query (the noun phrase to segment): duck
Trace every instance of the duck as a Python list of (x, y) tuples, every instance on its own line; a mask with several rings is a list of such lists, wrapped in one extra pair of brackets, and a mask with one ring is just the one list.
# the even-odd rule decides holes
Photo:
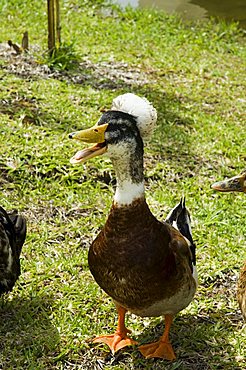
[(129, 335), (131, 331), (125, 326), (125, 318), (127, 311), (140, 317), (164, 317), (165, 328), (163, 333), (158, 341), (140, 345), (138, 349), (145, 358), (160, 358), (172, 361), (176, 358), (174, 351), (169, 339), (169, 333), (175, 315), (188, 306), (194, 297), (197, 287), (197, 281), (193, 263), (194, 259), (190, 246), (189, 237), (184, 237), (178, 228), (172, 225), (173, 221), (170, 215), (167, 221), (160, 221), (152, 213), (145, 199), (144, 174), (144, 147), (149, 140), (157, 120), (157, 111), (147, 99), (131, 93), (127, 93), (116, 97), (113, 101), (111, 109), (103, 113), (95, 125), (90, 128), (70, 133), (69, 138), (80, 142), (96, 144), (90, 147), (80, 150), (69, 160), (73, 164), (80, 164), (97, 156), (107, 154), (111, 161), (116, 174), (116, 188), (111, 208), (105, 224), (89, 248), (88, 257), (89, 268), (95, 280), (102, 290), (114, 301), (118, 315), (118, 322), (116, 330), (113, 334), (105, 334), (95, 337), (91, 342), (107, 344), (113, 354), (124, 347), (139, 344)]
[(222, 180), (223, 181), (215, 182), (212, 186), (211, 185), (212, 189), (222, 192), (242, 192), (246, 193), (246, 170), (240, 173), (240, 174), (230, 178)]
[(17, 210), (15, 210), (8, 212), (2, 207), (0, 205), (0, 296), (11, 291), (13, 288), (21, 272), (20, 261), (20, 256), (22, 248), (26, 238), (26, 232), (27, 228), (26, 223), (26, 219), (21, 215), (19, 215)]
[[(230, 178), (212, 184), (212, 189), (222, 192), (242, 192), (246, 193), (246, 170), (240, 174)], [(237, 298), (244, 320), (246, 320), (246, 261), (241, 269), (237, 285)]]

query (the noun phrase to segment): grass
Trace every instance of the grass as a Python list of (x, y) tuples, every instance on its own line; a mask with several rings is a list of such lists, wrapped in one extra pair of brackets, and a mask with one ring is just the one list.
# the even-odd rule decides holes
[[(12, 293), (0, 300), (0, 369), (110, 369), (170, 369), (245, 369), (246, 347), (245, 329), (235, 297), (236, 282), (239, 270), (246, 258), (245, 245), (245, 211), (246, 197), (242, 194), (219, 194), (211, 191), (210, 184), (227, 176), (232, 176), (245, 168), (245, 122), (243, 116), (245, 105), (245, 47), (244, 33), (234, 24), (210, 21), (184, 23), (177, 16), (167, 16), (163, 12), (102, 7), (102, 1), (69, 1), (62, 4), (62, 38), (66, 45), (72, 45), (69, 51), (72, 61), (65, 55), (63, 60), (68, 64), (50, 68), (43, 65), (47, 38), (45, 8), (45, 2), (1, 1), (0, 94), (1, 133), (0, 160), (1, 205), (8, 209), (17, 208), (28, 218), (28, 234), (21, 258), (22, 274)], [(126, 349), (112, 358), (105, 347), (89, 345), (88, 339), (99, 333), (113, 331), (116, 323), (116, 314), (113, 303), (99, 288), (90, 274), (87, 262), (88, 247), (105, 221), (110, 207), (114, 190), (114, 174), (110, 162), (104, 158), (97, 158), (79, 167), (72, 167), (68, 160), (80, 146), (69, 141), (66, 135), (71, 131), (89, 126), (100, 117), (100, 107), (109, 107), (113, 98), (119, 94), (130, 91), (147, 97), (158, 110), (158, 124), (153, 137), (145, 152), (145, 177), (148, 203), (156, 216), (163, 219), (184, 193), (192, 216), (194, 237), (197, 242), (199, 289), (191, 305), (178, 315), (172, 328), (171, 339), (178, 358), (172, 364), (161, 360), (144, 360), (136, 349)], [(129, 315), (127, 321), (136, 339), (146, 342), (158, 337), (164, 327), (161, 319), (142, 319)], [(18, 44), (25, 29), (29, 32), (31, 49), (28, 55), (15, 56), (5, 42), (9, 39)]]

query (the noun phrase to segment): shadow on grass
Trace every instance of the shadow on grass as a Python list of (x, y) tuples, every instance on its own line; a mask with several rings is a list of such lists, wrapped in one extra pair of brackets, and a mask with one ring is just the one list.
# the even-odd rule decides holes
[(56, 348), (60, 340), (59, 334), (56, 328), (52, 325), (49, 317), (51, 313), (52, 297), (45, 295), (28, 299), (16, 296), (13, 300), (9, 300), (1, 298), (0, 303), (0, 368), (8, 369), (19, 368), (25, 365), (34, 365), (40, 362), (46, 362), (49, 357), (53, 356)]
[[(117, 369), (143, 369), (160, 370), (165, 368), (167, 370), (206, 370), (217, 369), (230, 370), (232, 369), (237, 370), (245, 368), (246, 364), (244, 359), (238, 359), (236, 351), (229, 339), (233, 334), (235, 328), (236, 322), (240, 323), (242, 319), (238, 313), (232, 314), (230, 319), (226, 318), (227, 311), (225, 312), (219, 310), (210, 316), (206, 314), (194, 316), (187, 314), (177, 316), (171, 328), (170, 339), (177, 357), (175, 361), (171, 362), (159, 359), (144, 359), (140, 353), (136, 348), (128, 347), (114, 355), (110, 354), (105, 346), (93, 346), (93, 348), (88, 354), (88, 360), (95, 364), (100, 364), (101, 369), (117, 368)], [(164, 328), (163, 321), (154, 326), (152, 324), (148, 327), (138, 336), (134, 337), (140, 344), (150, 343), (159, 339), (163, 332)], [(225, 333), (224, 337), (221, 337), (221, 332)], [(83, 367), (87, 369), (85, 362)], [(153, 319), (154, 322), (160, 319)]]
[[(178, 369), (206, 370), (213, 369), (241, 369), (241, 363), (237, 362), (237, 354), (235, 349), (229, 339), (233, 334), (235, 327), (232, 321), (226, 318), (227, 312), (217, 311), (210, 315), (198, 315), (195, 317), (189, 314), (178, 315), (171, 329), (170, 339), (177, 357), (173, 365), (170, 364), (170, 369), (174, 369), (176, 364)], [(149, 342), (158, 340), (164, 329), (163, 322), (154, 327), (147, 328), (141, 335), (141, 342)], [(165, 363), (159, 360), (159, 366), (156, 360), (147, 360), (153, 364), (153, 369), (159, 369), (160, 362)], [(224, 337), (221, 337), (221, 332), (225, 333)]]

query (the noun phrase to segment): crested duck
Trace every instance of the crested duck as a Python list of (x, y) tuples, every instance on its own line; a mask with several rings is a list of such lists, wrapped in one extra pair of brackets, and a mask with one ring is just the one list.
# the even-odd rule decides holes
[(21, 250), (25, 240), (26, 234), (26, 221), (24, 217), (18, 214), (16, 210), (7, 213), (1, 206), (0, 209), (0, 295), (7, 292), (11, 291), (13, 287), (21, 272), (20, 267), (20, 256)]
[(103, 113), (96, 125), (88, 129), (71, 133), (68, 137), (87, 143), (95, 143), (92, 147), (78, 151), (69, 161), (74, 164), (79, 164), (90, 158), (107, 153), (112, 162), (116, 175), (117, 184), (112, 206), (106, 222), (99, 234), (89, 248), (88, 260), (91, 273), (100, 287), (114, 300), (118, 314), (118, 327), (113, 335), (104, 335), (94, 338), (93, 343), (106, 343), (113, 353), (126, 346), (137, 343), (128, 335), (130, 331), (125, 327), (125, 315), (127, 311), (142, 317), (150, 317), (165, 316), (165, 330), (159, 341), (140, 346), (139, 349), (145, 358), (157, 357), (172, 360), (176, 358), (169, 337), (169, 333), (173, 318), (177, 313), (189, 305), (195, 294), (197, 283), (193, 265), (194, 255), (190, 247), (189, 234), (185, 238), (178, 229), (180, 224), (176, 221), (177, 228), (173, 227), (170, 214), (168, 222), (159, 222), (151, 212), (145, 199), (143, 167), (143, 143), (147, 142), (154, 128), (157, 118), (157, 112), (147, 99), (131, 94), (123, 94), (114, 99), (111, 110)]
[[(231, 178), (218, 182), (214, 183), (212, 186), (213, 189), (218, 191), (225, 192), (242, 192), (246, 193), (246, 171), (245, 171), (240, 174)], [(241, 311), (244, 318), (246, 321), (246, 260), (245, 263), (240, 272), (240, 273), (237, 286), (237, 300), (238, 300)]]

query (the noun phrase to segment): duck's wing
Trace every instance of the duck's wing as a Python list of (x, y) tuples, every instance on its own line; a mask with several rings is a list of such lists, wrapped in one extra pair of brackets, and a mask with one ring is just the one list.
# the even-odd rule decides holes
[(185, 198), (182, 197), (180, 201), (169, 213), (165, 220), (165, 222), (169, 223), (170, 224), (182, 234), (185, 238), (190, 248), (190, 249), (192, 256), (192, 262), (195, 267), (196, 263), (196, 247), (192, 237), (191, 223), (191, 219), (190, 214), (185, 204)]
[(24, 243), (26, 235), (26, 222), (23, 216), (18, 215), (17, 211), (14, 211), (9, 214), (0, 206), (0, 295), (11, 290), (20, 274), (20, 263), (19, 258), (22, 246)]

